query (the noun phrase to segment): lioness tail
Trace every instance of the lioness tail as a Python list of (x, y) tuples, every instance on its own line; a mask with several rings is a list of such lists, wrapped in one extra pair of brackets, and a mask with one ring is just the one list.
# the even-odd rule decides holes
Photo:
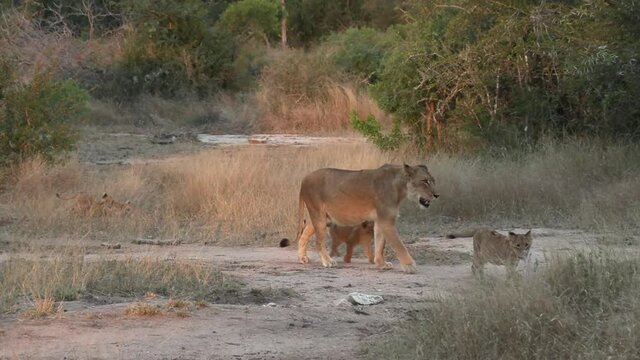
[(457, 233), (451, 233), (446, 235), (446, 238), (451, 239), (462, 237), (473, 237), (478, 230), (479, 229), (473, 229), (471, 230), (465, 231)]
[(68, 197), (67, 198), (63, 197), (58, 193), (56, 193), (56, 197), (57, 197), (62, 200), (70, 200), (76, 198), (78, 194)]
[[(306, 221), (304, 218), (304, 208), (305, 204), (301, 196), (300, 195), (299, 202), (299, 208), (298, 229), (296, 238), (296, 242), (300, 237), (304, 229), (304, 228)], [(291, 246), (291, 242), (288, 238), (284, 238), (280, 241), (279, 246), (282, 247), (288, 247), (290, 244)]]

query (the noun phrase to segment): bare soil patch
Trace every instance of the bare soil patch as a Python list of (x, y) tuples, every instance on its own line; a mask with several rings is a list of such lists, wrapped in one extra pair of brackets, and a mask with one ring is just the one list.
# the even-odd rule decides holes
[[(126, 309), (139, 301), (165, 308), (169, 299), (100, 299), (88, 298), (62, 304), (66, 311), (45, 319), (31, 320), (15, 315), (0, 320), (0, 358), (59, 358), (164, 358), (187, 359), (201, 358), (218, 359), (352, 359), (363, 357), (361, 342), (383, 333), (399, 321), (411, 319), (416, 309), (428, 305), (435, 297), (460, 292), (474, 280), (470, 270), (471, 238), (451, 239), (429, 237), (415, 239), (410, 250), (418, 260), (418, 273), (413, 275), (403, 274), (398, 267), (388, 271), (377, 270), (360, 255), (356, 255), (350, 265), (339, 262), (338, 268), (326, 269), (322, 267), (315, 252), (311, 252), (313, 263), (305, 266), (297, 263), (295, 248), (223, 247), (196, 245), (183, 245), (171, 247), (126, 244), (119, 250), (102, 249), (89, 257), (154, 256), (169, 261), (213, 262), (225, 273), (237, 277), (245, 283), (249, 298), (230, 304), (210, 304), (205, 307), (190, 306), (187, 310), (165, 311), (155, 316), (134, 316), (126, 314)], [(531, 259), (528, 264), (521, 264), (521, 272), (533, 271), (548, 255), (594, 246), (597, 238), (581, 232), (534, 228), (534, 244)], [(352, 305), (341, 301), (351, 292), (380, 295), (384, 298), (384, 303), (365, 307)], [(504, 268), (489, 265), (486, 272), (491, 276), (504, 276)]]

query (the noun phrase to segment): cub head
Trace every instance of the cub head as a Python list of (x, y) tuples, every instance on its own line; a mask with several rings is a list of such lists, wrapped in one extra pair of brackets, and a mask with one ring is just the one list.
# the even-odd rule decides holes
[(360, 225), (362, 234), (363, 233), (366, 234), (373, 236), (374, 234), (374, 222), (372, 221), (365, 221)]
[(432, 200), (439, 197), (435, 189), (435, 180), (429, 172), (427, 167), (424, 165), (410, 166), (404, 163), (404, 172), (407, 178), (407, 197), (412, 200), (418, 202), (423, 208), (428, 208)]
[(132, 209), (131, 210), (131, 205), (129, 200), (123, 203), (115, 200), (115, 199), (106, 193), (104, 193), (100, 200), (100, 205), (112, 212), (117, 213), (121, 215), (130, 213)]
[(528, 255), (532, 242), (531, 229), (525, 234), (517, 234), (513, 232), (508, 232), (508, 237), (511, 247), (514, 252), (520, 259), (524, 259)]

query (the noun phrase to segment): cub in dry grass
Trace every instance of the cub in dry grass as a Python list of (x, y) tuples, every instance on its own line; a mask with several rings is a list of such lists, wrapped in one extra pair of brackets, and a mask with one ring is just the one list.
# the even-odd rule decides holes
[(509, 231), (508, 236), (503, 235), (492, 229), (484, 228), (467, 232), (448, 234), (446, 238), (469, 237), (473, 236), (473, 245), (474, 249), (472, 269), (473, 274), (482, 274), (484, 266), (487, 263), (498, 265), (505, 265), (510, 273), (514, 272), (519, 260), (524, 259), (528, 256), (532, 242), (531, 229), (525, 234), (517, 234)]
[(347, 251), (343, 259), (345, 263), (350, 263), (353, 253), (354, 247), (359, 244), (363, 247), (366, 256), (372, 265), (374, 262), (374, 255), (372, 249), (372, 243), (374, 236), (374, 223), (371, 221), (366, 221), (359, 225), (353, 226), (340, 226), (332, 223), (329, 227), (330, 235), (332, 239), (332, 248), (330, 256), (339, 256), (338, 247), (343, 243), (345, 243), (347, 247)]
[(98, 200), (84, 192), (83, 192), (67, 197), (63, 197), (57, 192), (55, 196), (64, 201), (76, 199), (72, 209), (74, 213), (85, 216), (102, 216), (123, 215), (128, 213), (131, 211), (130, 200), (124, 203), (117, 201), (105, 192)]

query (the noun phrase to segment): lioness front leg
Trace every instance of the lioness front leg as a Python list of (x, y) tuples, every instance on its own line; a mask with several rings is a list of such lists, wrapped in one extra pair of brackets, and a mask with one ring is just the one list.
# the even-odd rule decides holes
[(393, 222), (380, 222), (380, 227), (382, 230), (385, 240), (389, 241), (389, 242), (397, 257), (398, 258), (404, 272), (407, 273), (416, 273), (416, 266), (415, 262), (408, 252), (406, 248), (400, 239), (394, 224)]
[(375, 249), (374, 262), (377, 268), (382, 269), (391, 269), (392, 267), (391, 262), (385, 262), (384, 257), (384, 252), (385, 240), (384, 236), (383, 231), (380, 227), (379, 223), (376, 221), (374, 224), (374, 241)]

